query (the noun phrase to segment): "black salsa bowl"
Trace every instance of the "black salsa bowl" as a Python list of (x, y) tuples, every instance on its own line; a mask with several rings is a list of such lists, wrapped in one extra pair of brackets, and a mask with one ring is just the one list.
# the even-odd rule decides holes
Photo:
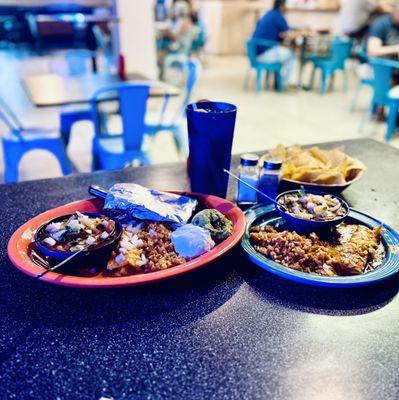
[[(348, 215), (350, 209), (348, 204), (341, 198), (337, 196), (329, 194), (329, 195), (338, 199), (342, 205), (345, 210), (345, 214), (336, 218), (329, 220), (308, 220), (297, 217), (286, 211), (282, 209), (280, 205), (276, 205), (276, 210), (281, 217), (285, 220), (287, 224), (296, 231), (305, 233), (310, 232), (316, 232), (329, 230), (335, 226), (343, 222)], [(302, 193), (319, 195), (323, 196), (328, 194), (328, 193), (312, 190), (304, 190), (293, 190), (281, 193), (282, 194), (278, 195), (276, 200), (278, 204), (280, 199), (288, 195)]]
[[(105, 263), (109, 258), (113, 250), (115, 249), (119, 242), (123, 229), (120, 223), (113, 219), (111, 220), (115, 222), (115, 228), (110, 234), (108, 238), (105, 239), (98, 244), (91, 247), (85, 251), (83, 251), (75, 257), (73, 264), (80, 264), (82, 265), (92, 261), (102, 261)], [(34, 243), (41, 254), (45, 257), (56, 262), (60, 262), (72, 256), (74, 252), (69, 251), (53, 250), (42, 244), (42, 241), (45, 237), (46, 233), (46, 229), (49, 224), (64, 221), (75, 214), (68, 214), (53, 219), (42, 225), (37, 231), (34, 238)], [(98, 213), (81, 213), (92, 218), (102, 218), (106, 217), (110, 219), (106, 214)]]

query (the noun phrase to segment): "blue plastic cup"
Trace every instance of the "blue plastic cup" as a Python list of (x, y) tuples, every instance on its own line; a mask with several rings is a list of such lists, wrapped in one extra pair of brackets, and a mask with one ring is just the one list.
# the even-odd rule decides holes
[(226, 197), (228, 184), (228, 175), (222, 171), (225, 169), (230, 170), (232, 144), (233, 140), (237, 108), (231, 104), (220, 102), (200, 102), (187, 105), (186, 109), (189, 143), (189, 156), (188, 169), (191, 185), (191, 190), (195, 192), (215, 195), (224, 198)]

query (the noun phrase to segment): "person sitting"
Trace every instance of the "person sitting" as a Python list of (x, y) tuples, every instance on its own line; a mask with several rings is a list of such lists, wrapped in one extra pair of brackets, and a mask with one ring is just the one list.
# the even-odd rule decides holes
[(343, 34), (353, 39), (356, 39), (360, 41), (364, 38), (368, 31), (372, 14), (381, 10), (377, 0), (341, 0), (339, 16), (340, 16), (340, 21)]
[(294, 75), (297, 63), (295, 53), (288, 48), (283, 46), (281, 43), (284, 38), (289, 38), (293, 39), (295, 35), (295, 31), (290, 30), (289, 26), (284, 16), (286, 0), (274, 0), (273, 8), (262, 17), (258, 22), (252, 37), (254, 39), (264, 39), (279, 43), (274, 46), (257, 46), (257, 59), (259, 62), (270, 63), (282, 63), (282, 78), (285, 86), (295, 86)]
[(382, 16), (376, 19), (371, 26), (367, 43), (367, 53), (368, 57), (383, 57), (398, 58), (399, 54), (399, 2), (395, 2), (393, 10), (391, 14)]
[(162, 72), (165, 58), (168, 54), (181, 54), (189, 56), (195, 32), (193, 21), (193, 15), (194, 15), (191, 1), (187, 0), (174, 0), (172, 6), (172, 22), (170, 28), (166, 29), (159, 33), (161, 35), (158, 39), (162, 44), (159, 49), (158, 56), (160, 66)]

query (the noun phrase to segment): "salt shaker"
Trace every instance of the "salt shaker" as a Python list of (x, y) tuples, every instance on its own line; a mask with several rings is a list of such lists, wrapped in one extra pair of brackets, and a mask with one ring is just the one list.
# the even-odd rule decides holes
[[(260, 173), (258, 189), (270, 197), (276, 199), (278, 192), (279, 184), (280, 180), (282, 163), (281, 159), (275, 158), (269, 158), (264, 161), (263, 167)], [(272, 204), (272, 202), (265, 197), (259, 194), (258, 201), (264, 204)]]
[[(258, 187), (259, 172), (258, 163), (259, 157), (254, 154), (246, 154), (241, 157), (241, 163), (238, 169), (238, 175), (240, 179), (256, 188)], [(237, 203), (240, 205), (251, 205), (257, 203), (257, 194), (255, 191), (244, 184), (238, 181), (237, 184)]]

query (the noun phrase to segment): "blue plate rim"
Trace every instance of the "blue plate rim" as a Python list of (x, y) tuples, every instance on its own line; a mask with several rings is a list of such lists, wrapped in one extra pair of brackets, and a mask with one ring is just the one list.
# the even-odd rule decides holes
[[(252, 262), (262, 268), (281, 277), (297, 282), (315, 286), (334, 287), (336, 288), (357, 287), (375, 284), (390, 278), (399, 271), (399, 250), (395, 252), (391, 250), (392, 245), (399, 249), (399, 235), (394, 229), (383, 223), (382, 235), (386, 249), (386, 256), (384, 262), (375, 270), (363, 275), (339, 277), (328, 277), (294, 270), (275, 262), (263, 255), (257, 252), (249, 242), (249, 231), (255, 221), (265, 215), (276, 212), (274, 205), (268, 205), (258, 204), (246, 211), (247, 227), (243, 238), (241, 242), (242, 247)], [(371, 227), (381, 226), (381, 222), (365, 213), (351, 208), (348, 217), (356, 220), (362, 224)], [(275, 218), (281, 218), (276, 215)]]

